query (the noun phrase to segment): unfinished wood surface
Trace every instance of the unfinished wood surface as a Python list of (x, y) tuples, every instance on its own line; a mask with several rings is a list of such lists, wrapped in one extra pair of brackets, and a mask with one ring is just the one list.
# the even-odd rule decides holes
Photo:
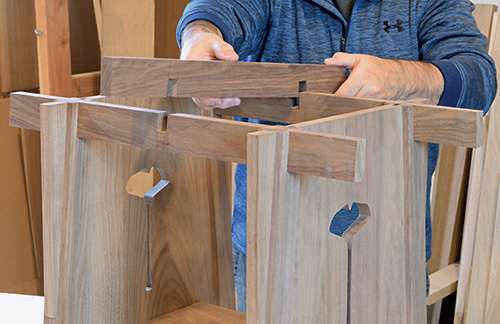
[(101, 94), (110, 96), (183, 97), (278, 97), (298, 97), (300, 91), (313, 91), (333, 93), (345, 79), (345, 69), (340, 67), (304, 64), (262, 63), (246, 62), (196, 61), (161, 59), (145, 59), (114, 57), (104, 57), (102, 71)]
[(444, 145), (440, 147), (438, 162), (432, 183), (431, 196), (432, 225), (433, 231), (437, 234), (432, 236), (431, 247), (432, 245), (432, 255), (428, 263), (428, 269), (431, 274), (456, 261), (460, 254), (460, 246), (467, 189), (469, 175), (470, 153), (468, 149), (463, 147), (453, 147)]
[[(0, 203), (1, 207), (0, 222), (0, 291), (5, 291), (14, 286), (14, 292), (21, 293), (17, 286), (23, 283), (39, 278), (44, 273), (37, 267), (41, 263), (41, 249), (35, 250), (36, 233), (32, 232), (32, 227), (26, 194), (26, 185), (24, 179), (24, 173), (20, 136), (20, 129), (8, 127), (9, 99), (0, 99), (0, 146), (2, 153), (0, 157), (0, 179), (3, 184), (0, 188)], [(35, 289), (27, 292), (37, 295), (38, 291)], [(40, 260), (36, 260), (39, 255)]]
[[(344, 240), (329, 233), (329, 226), (335, 213), (353, 202), (367, 204), (371, 214), (370, 221), (353, 237), (351, 294), (349, 307), (351, 323), (423, 323), (425, 319), (425, 258), (424, 238), (426, 146), (413, 141), (410, 135), (412, 125), (410, 108), (387, 106), (295, 125), (303, 130), (362, 137), (366, 138), (366, 160), (365, 181), (358, 183), (347, 183), (321, 178), (296, 175), (286, 172), (286, 158), (289, 147), (289, 137), (286, 130), (257, 132), (248, 135), (248, 208), (247, 311), (249, 323), (347, 323), (347, 246)], [(390, 201), (383, 198), (391, 196)]]
[(189, 2), (189, 0), (179, 0), (169, 1), (155, 0), (155, 57), (162, 58), (179, 58), (180, 54), (180, 51), (177, 44), (176, 33), (176, 29), (185, 7)]
[(358, 139), (336, 135), (325, 136), (325, 134), (314, 132), (292, 130), (289, 134), (289, 144), (287, 170), (292, 173), (315, 175), (322, 177), (340, 179), (353, 182), (363, 181), (364, 176), (364, 163), (366, 148), (366, 143), (365, 139)]
[[(469, 181), (470, 149), (463, 147), (459, 147), (444, 145), (440, 145), (439, 151), (439, 155), (433, 179), (430, 198), (431, 208), (432, 229), (434, 234), (431, 239), (431, 246), (432, 254), (430, 259), (427, 264), (429, 273), (432, 274), (455, 262), (460, 258), (461, 250), (462, 234), (464, 227), (464, 216), (466, 205), (467, 186)], [(428, 307), (428, 324), (436, 324), (440, 322), (442, 301), (440, 299)], [(462, 268), (468, 263), (465, 260)], [(465, 280), (459, 284), (465, 283)]]
[(34, 280), (27, 281), (5, 289), (2, 289), (2, 292), (7, 293), (15, 294), (28, 295), (42, 296), (44, 295), (43, 290), (43, 284), (41, 280), (39, 279), (32, 279)]
[(99, 71), (95, 72), (91, 72), (79, 74), (72, 75), (72, 97), (88, 97), (98, 95), (100, 90), (100, 72)]
[[(499, 98), (497, 97), (489, 110), (490, 118), (484, 160), (484, 175), (481, 186), (479, 212), (469, 290), (465, 304), (465, 312), (458, 311), (455, 316), (455, 323), (462, 323), (462, 319), (466, 323), (472, 324), (477, 323), (494, 323), (487, 320), (500, 318), (500, 304), (489, 304), (489, 296), (496, 294), (500, 289), (500, 285), (494, 286), (496, 273), (490, 273), (493, 266), (492, 260), (499, 247), (494, 246), (495, 228), (498, 217), (496, 213), (498, 185), (498, 161), (500, 161), (500, 127)], [(489, 50), (496, 63), (500, 62), (500, 34), (497, 30), (492, 41), (493, 47)]]
[[(51, 103), (40, 107), (40, 122), (42, 154), (42, 184), (43, 232), (45, 288), (45, 316), (49, 318), (57, 318), (58, 314), (59, 284), (59, 277), (65, 275), (64, 270), (60, 271), (61, 263), (61, 250), (66, 234), (64, 228), (66, 219), (62, 217), (64, 213), (66, 199), (64, 186), (65, 170), (68, 162), (74, 159), (74, 152), (69, 151), (67, 137), (71, 134), (66, 134), (66, 129), (72, 122), (76, 121), (77, 115), (76, 104), (60, 103)], [(79, 292), (72, 297), (81, 305), (82, 283), (78, 283)], [(81, 227), (82, 232), (85, 236), (86, 220), (82, 220)], [(74, 256), (81, 258), (81, 254), (77, 255), (77, 249)], [(85, 245), (85, 240), (80, 244)]]
[(486, 323), (493, 323), (498, 320), (500, 312), (500, 281), (498, 277), (498, 274), (500, 270), (500, 252), (498, 247), (500, 246), (500, 172), (497, 175), (498, 182), (497, 189), (497, 197), (495, 209), (495, 220), (493, 236), (493, 247), (490, 272), (490, 279), (488, 289), (488, 293), (485, 318)]
[(144, 324), (216, 324), (246, 324), (246, 314), (224, 308), (204, 303), (197, 303), (195, 304), (166, 315), (147, 322)]
[(457, 284), (459, 273), (459, 263), (453, 263), (437, 271), (429, 276), (430, 285), (429, 290), (429, 295), (427, 298), (427, 305), (431, 305), (447, 296), (456, 291)]
[(94, 12), (93, 0), (68, 0), (69, 25), (71, 38), (70, 44), (71, 60), (71, 68), (72, 74), (78, 74), (92, 72), (100, 70), (101, 57), (98, 34), (96, 19)]
[(484, 156), (484, 146), (480, 148), (474, 149), (472, 154), (468, 188), (467, 195), (467, 200), (463, 230), (462, 241), (460, 252), (460, 264), (455, 307), (455, 314), (462, 314), (465, 307), (465, 303), (470, 282), (472, 266), (474, 246), (479, 213), (480, 193), (483, 178)]
[(136, 108), (124, 106), (89, 102), (80, 102), (78, 112), (78, 130), (77, 135), (82, 138), (101, 140), (106, 140), (112, 142), (137, 146), (145, 148), (156, 148), (157, 144), (157, 133), (166, 130), (166, 124), (167, 112), (152, 109)]
[(37, 55), (36, 42), (36, 38), (33, 33), (35, 29), (35, 21), (34, 0), (0, 0), (0, 45), (0, 81), (0, 93), (4, 93), (21, 90), (34, 89), (38, 87)]
[(99, 43), (99, 47), (101, 47), (102, 41), (102, 9), (101, 0), (93, 0), (93, 6), (96, 24), (97, 34)]
[(61, 100), (61, 97), (35, 94), (24, 92), (18, 92), (16, 93), (12, 93), (10, 97), (10, 106), (9, 125), (12, 127), (16, 127), (24, 129), (40, 131), (40, 104)]
[(227, 108), (228, 109), (214, 109), (214, 114), (220, 115), (226, 117), (231, 117), (235, 116), (239, 117), (248, 118), (292, 124), (305, 121), (302, 117), (300, 107), (296, 106), (297, 101), (292, 98), (241, 98), (241, 102), (239, 106)]
[(36, 27), (41, 33), (37, 36), (38, 63), (40, 82), (40, 93), (45, 94), (64, 96), (71, 96), (71, 63), (68, 4), (68, 0), (57, 1), (53, 0), (48, 1), (44, 0), (35, 0), (36, 18)]
[(475, 19), (479, 29), (488, 39), (491, 39), (491, 33), (492, 27), (493, 15), (497, 10), (497, 6), (492, 4), (477, 4), (472, 14)]
[[(168, 116), (168, 127), (166, 113), (162, 111), (81, 101), (79, 105), (78, 120), (78, 136), (82, 138), (111, 141), (117, 143), (155, 149), (237, 163), (246, 163), (247, 156), (246, 141), (247, 134), (262, 129), (271, 129), (275, 127), (185, 114), (172, 114)], [(363, 179), (365, 145), (364, 139), (342, 136), (300, 131), (291, 129), (291, 148), (288, 159), (288, 171), (297, 173), (327, 177), (347, 181), (359, 181)]]
[[(409, 101), (413, 106), (413, 134), (414, 140), (418, 141), (468, 147), (477, 147), (483, 145), (484, 137), (484, 132), (482, 116), (482, 112), (477, 110), (435, 106), (422, 104)], [(394, 104), (398, 102), (390, 101), (352, 98), (346, 97), (341, 97), (331, 94), (309, 93), (302, 93), (300, 97), (300, 104), (303, 114), (307, 114), (306, 120), (309, 120), (361, 110), (373, 107), (379, 106), (385, 103)]]
[[(62, 190), (62, 196), (44, 194), (44, 206), (50, 206), (51, 219), (48, 225), (61, 236), (60, 254), (55, 254), (46, 262), (53, 265), (52, 280), (58, 282), (57, 305), (47, 305), (47, 309), (57, 310), (54, 317), (46, 317), (46, 323), (141, 323), (201, 301), (234, 309), (234, 296), (229, 198), (231, 194), (230, 164), (171, 153), (161, 152), (95, 140), (83, 140), (76, 137), (77, 127), (74, 109), (67, 112), (72, 116), (46, 128), (42, 122), (42, 134), (47, 134), (51, 147), (44, 146), (44, 181), (44, 190)], [(156, 197), (150, 211), (154, 290), (146, 292), (147, 251), (146, 228), (146, 205), (143, 199), (127, 194), (125, 190), (128, 179), (138, 171), (155, 166), (164, 169), (171, 184)], [(46, 114), (57, 114), (54, 109), (68, 103), (44, 105)], [(46, 159), (62, 157), (57, 166)], [(57, 273), (54, 264), (60, 264)]]
[(139, 7), (135, 0), (102, 0), (102, 43), (101, 43), (103, 57), (104, 56), (154, 57), (155, 43), (155, 1), (143, 1)]

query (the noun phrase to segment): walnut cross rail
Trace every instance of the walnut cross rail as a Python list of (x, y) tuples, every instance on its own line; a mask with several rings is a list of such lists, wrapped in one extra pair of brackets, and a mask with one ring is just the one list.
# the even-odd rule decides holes
[[(477, 110), (435, 106), (422, 104), (417, 101), (398, 101), (376, 100), (336, 96), (332, 94), (345, 79), (345, 69), (337, 67), (317, 65), (206, 61), (185, 61), (166, 59), (145, 59), (113, 57), (103, 57), (103, 79), (107, 81), (101, 83), (101, 94), (110, 96), (169, 97), (240, 97), (244, 99), (239, 107), (215, 110), (217, 114), (253, 118), (293, 124), (376, 107), (386, 104), (409, 106), (413, 107), (414, 129), (414, 139), (418, 141), (468, 147), (477, 147), (482, 146), (484, 139), (482, 112)], [(295, 106), (298, 97), (300, 106)]]
[[(78, 113), (78, 138), (102, 140), (141, 147), (193, 155), (229, 162), (246, 163), (246, 140), (247, 134), (261, 130), (277, 128), (272, 126), (245, 123), (186, 114), (170, 114), (166, 111), (132, 107), (95, 102), (90, 100), (69, 99), (19, 92), (11, 94), (11, 106), (10, 125), (39, 131), (40, 103), (45, 106), (67, 104), (76, 105)], [(360, 138), (319, 133), (284, 127), (290, 134), (290, 149), (288, 167), (290, 172), (319, 176), (347, 181), (361, 181), (363, 177), (365, 140)], [(331, 149), (327, 151), (315, 149), (323, 145)]]

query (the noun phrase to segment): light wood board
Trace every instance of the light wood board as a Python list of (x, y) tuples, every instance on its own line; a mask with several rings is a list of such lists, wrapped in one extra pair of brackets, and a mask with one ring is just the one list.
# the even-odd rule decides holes
[(155, 43), (154, 33), (155, 29), (155, 0), (143, 1), (138, 6), (135, 0), (102, 0), (102, 40), (101, 47), (103, 56), (154, 57)]
[[(500, 306), (494, 297), (500, 290), (500, 286), (496, 280), (498, 263), (496, 256), (498, 252), (498, 245), (494, 245), (498, 230), (497, 225), (499, 217), (497, 212), (498, 196), (498, 179), (500, 155), (500, 123), (499, 100), (497, 96), (490, 110), (490, 118), (484, 160), (484, 175), (481, 188), (480, 197), (479, 213), (469, 291), (465, 305), (465, 314), (459, 309), (455, 317), (455, 323), (462, 323), (462, 319), (467, 323), (495, 323), (500, 317)], [(500, 60), (500, 35), (497, 31), (492, 42), (493, 46), (489, 52), (498, 64)]]
[(34, 89), (38, 87), (37, 54), (35, 30), (35, 23), (34, 0), (0, 0), (0, 45), (0, 86), (0, 93), (4, 93), (21, 90)]
[(175, 324), (179, 323), (188, 324), (246, 324), (246, 315), (243, 313), (204, 303), (197, 303), (172, 313), (147, 322), (144, 324)]
[[(25, 291), (34, 294), (38, 293), (37, 289), (26, 290), (16, 286), (36, 279), (43, 275), (41, 268), (41, 246), (39, 250), (35, 250), (34, 239), (36, 239), (32, 232), (33, 225), (31, 221), (26, 193), (26, 186), (24, 179), (23, 159), (21, 147), (20, 129), (8, 127), (9, 99), (0, 99), (0, 151), (4, 153), (0, 158), (0, 177), (2, 184), (0, 190), (0, 290), (6, 292), (10, 287), (12, 292), (20, 293)], [(39, 263), (37, 263), (37, 256), (40, 257)]]

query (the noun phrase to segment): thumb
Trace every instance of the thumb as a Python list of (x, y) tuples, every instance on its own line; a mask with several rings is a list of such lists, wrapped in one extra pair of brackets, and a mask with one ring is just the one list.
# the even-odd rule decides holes
[(236, 53), (231, 45), (221, 40), (222, 41), (214, 42), (213, 45), (213, 49), (216, 59), (226, 61), (237, 61), (239, 57), (237, 53)]
[(340, 52), (338, 52), (334, 54), (332, 58), (328, 58), (323, 62), (327, 65), (338, 66), (346, 67), (347, 69), (352, 70), (355, 64), (356, 64), (358, 60), (357, 55)]

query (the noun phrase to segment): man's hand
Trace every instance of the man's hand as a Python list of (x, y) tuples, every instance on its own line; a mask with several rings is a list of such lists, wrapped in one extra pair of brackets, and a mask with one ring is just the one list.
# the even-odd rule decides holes
[(383, 59), (373, 56), (361, 54), (350, 54), (338, 52), (331, 58), (325, 60), (325, 65), (330, 65), (346, 67), (351, 72), (348, 78), (339, 88), (334, 94), (371, 98), (375, 98), (393, 100), (402, 100), (418, 98), (423, 98), (428, 99), (434, 104), (438, 103), (444, 88), (444, 79), (441, 73), (437, 67), (430, 63), (418, 61)]
[[(188, 24), (184, 29), (181, 36), (181, 42), (182, 46), (180, 58), (192, 60), (211, 60), (234, 61), (238, 61), (238, 56), (230, 44), (224, 42), (220, 30), (215, 26), (207, 21), (199, 20)], [(208, 110), (216, 108), (227, 108), (241, 104), (239, 98), (193, 98), (194, 102), (203, 109)]]

